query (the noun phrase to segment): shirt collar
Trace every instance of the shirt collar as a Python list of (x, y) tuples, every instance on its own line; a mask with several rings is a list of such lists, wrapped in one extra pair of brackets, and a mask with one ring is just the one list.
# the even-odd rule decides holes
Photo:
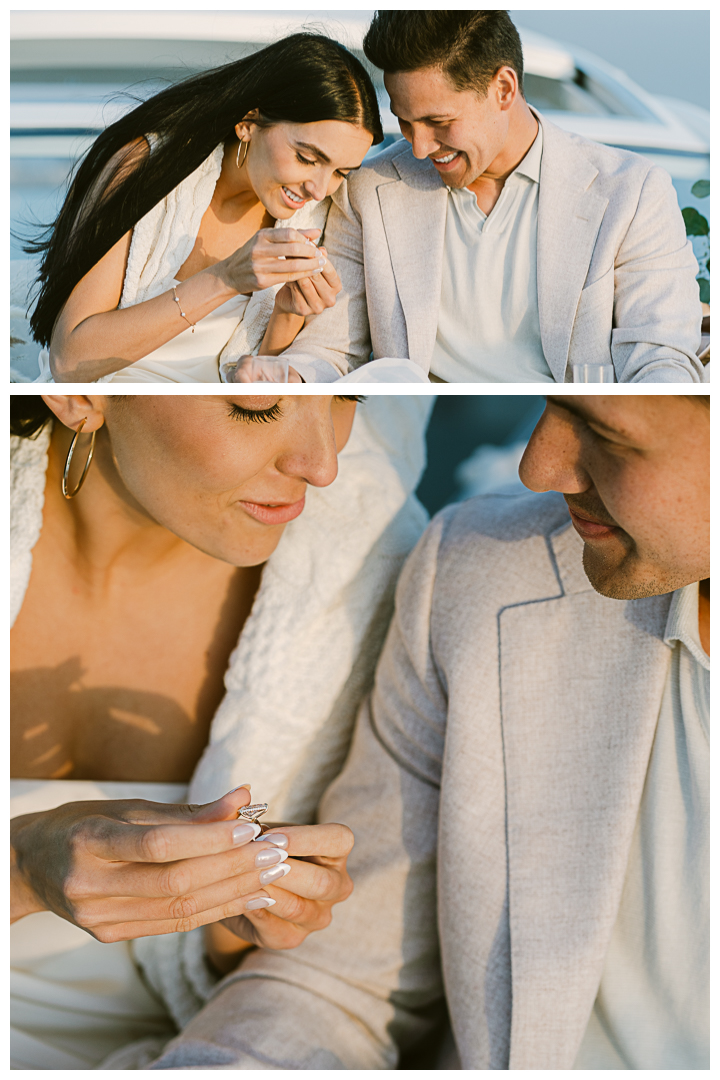
[(542, 126), (538, 123), (538, 132), (535, 140), (523, 159), (513, 172), (520, 174), (537, 183), (540, 183), (540, 174), (543, 144), (543, 133)]
[(664, 643), (672, 647), (676, 641), (682, 643), (701, 666), (708, 670), (710, 666), (709, 658), (701, 645), (699, 633), (699, 584), (695, 582), (674, 592), (667, 620)]

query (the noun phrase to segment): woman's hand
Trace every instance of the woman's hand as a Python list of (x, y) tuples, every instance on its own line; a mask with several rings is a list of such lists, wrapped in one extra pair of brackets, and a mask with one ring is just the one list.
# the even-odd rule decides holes
[(230, 256), (208, 269), (215, 275), (219, 277), (230, 287), (242, 294), (250, 294), (275, 285), (305, 279), (312, 275), (320, 275), (327, 263), (327, 259), (311, 241), (320, 234), (320, 230), (304, 230), (268, 228), (259, 230), (249, 241)]
[[(12, 820), (12, 920), (36, 911), (49, 910), (84, 929), (100, 941), (109, 942), (187, 930), (243, 913), (250, 898), (263, 896), (262, 867), (255, 864), (259, 846), (251, 843), (259, 828), (236, 819), (237, 809), (249, 803), (249, 791), (243, 787), (206, 806), (169, 805), (136, 800), (69, 803), (50, 811), (22, 816)], [(327, 853), (333, 862), (336, 848)]]
[(327, 308), (334, 306), (336, 299), (342, 288), (342, 284), (334, 267), (327, 257), (326, 249), (319, 248), (320, 255), (327, 260), (321, 273), (299, 279), (283, 286), (276, 295), (275, 304), (275, 313), (299, 316), (306, 320), (311, 316), (319, 314)]
[(323, 824), (311, 826), (277, 826), (251, 846), (257, 851), (256, 863), (262, 862), (259, 889), (245, 897), (245, 913), (224, 919), (222, 924), (246, 942), (272, 949), (289, 949), (298, 945), (311, 933), (324, 928), (331, 922), (333, 905), (350, 897), (353, 886), (345, 865), (355, 839), (351, 830), (342, 824)]

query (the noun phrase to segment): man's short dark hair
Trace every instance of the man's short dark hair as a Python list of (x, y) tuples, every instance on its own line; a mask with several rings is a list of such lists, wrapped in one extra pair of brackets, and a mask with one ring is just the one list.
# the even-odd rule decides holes
[(364, 53), (370, 62), (387, 73), (407, 72), (430, 67), (439, 67), (460, 91), (472, 89), (486, 96), (491, 81), (501, 67), (509, 66), (517, 73), (521, 94), (523, 90), (523, 58), (520, 37), (507, 11), (484, 10), (480, 11), (453, 10), (449, 11), (403, 11), (377, 10), (363, 42)]

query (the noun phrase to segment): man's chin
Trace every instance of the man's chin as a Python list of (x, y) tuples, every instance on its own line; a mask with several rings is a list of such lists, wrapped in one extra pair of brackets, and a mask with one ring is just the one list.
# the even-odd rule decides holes
[(586, 575), (594, 589), (600, 594), (609, 598), (624, 600), (645, 598), (669, 593), (689, 583), (692, 579), (683, 577), (679, 574), (659, 575), (653, 569), (643, 565), (634, 553), (630, 552), (619, 558), (615, 559), (602, 555), (586, 543), (583, 554), (583, 565)]
[(457, 170), (456, 174), (443, 175), (442, 178), (447, 187), (454, 189), (461, 189), (469, 187), (477, 178), (467, 169)]
[(440, 169), (433, 165), (435, 170), (448, 188), (459, 189), (466, 187), (476, 179), (469, 168), (468, 163), (462, 152), (453, 167), (447, 170)]

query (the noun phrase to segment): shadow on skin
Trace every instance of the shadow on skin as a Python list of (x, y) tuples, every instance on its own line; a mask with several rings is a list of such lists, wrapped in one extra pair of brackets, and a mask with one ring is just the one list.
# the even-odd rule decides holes
[(211, 642), (205, 652), (205, 672), (191, 714), (167, 694), (123, 686), (87, 686), (82, 682), (87, 673), (79, 656), (70, 657), (54, 667), (37, 667), (11, 672), (11, 776), (20, 778), (79, 779), (187, 783), (208, 741), (210, 723), (225, 693), (223, 677), (260, 583), (262, 566), (240, 570), (231, 577)]
[(14, 717), (28, 717), (15, 723), (11, 744), (11, 775), (26, 778), (118, 780), (184, 782), (189, 776), (207, 740), (207, 726), (196, 723), (175, 701), (164, 695), (131, 688), (107, 686), (87, 687), (82, 685), (83, 671), (79, 658), (74, 657), (53, 668), (34, 668), (11, 673), (11, 710)]

